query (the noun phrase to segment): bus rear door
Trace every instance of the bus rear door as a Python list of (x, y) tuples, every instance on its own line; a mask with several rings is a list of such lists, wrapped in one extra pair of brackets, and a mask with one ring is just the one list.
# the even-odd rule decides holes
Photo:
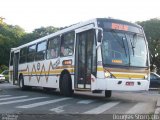
[(18, 74), (19, 60), (19, 51), (15, 51), (14, 53), (13, 66), (13, 84), (18, 84)]

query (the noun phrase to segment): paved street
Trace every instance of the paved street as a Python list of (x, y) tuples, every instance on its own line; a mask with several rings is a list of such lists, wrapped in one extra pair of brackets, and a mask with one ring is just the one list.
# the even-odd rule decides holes
[(87, 93), (75, 92), (74, 96), (72, 97), (65, 97), (61, 95), (58, 91), (52, 91), (46, 92), (44, 91), (40, 88), (34, 88), (31, 90), (26, 91), (22, 91), (16, 86), (11, 85), (7, 83), (3, 83), (5, 84), (0, 84), (0, 113), (29, 114), (154, 114), (156, 104), (157, 100), (160, 96), (157, 91), (133, 92), (113, 92), (113, 94), (111, 98), (105, 98), (103, 94), (92, 94), (88, 92)]

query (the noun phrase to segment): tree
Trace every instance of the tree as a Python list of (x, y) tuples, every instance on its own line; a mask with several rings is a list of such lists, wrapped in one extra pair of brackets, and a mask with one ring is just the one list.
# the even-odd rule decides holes
[(20, 43), (20, 45), (30, 42), (37, 39), (45, 36), (55, 32), (59, 30), (59, 28), (56, 28), (52, 26), (48, 26), (50, 27), (43, 27), (35, 29), (32, 33), (25, 34), (21, 40)]
[(5, 65), (8, 66), (9, 62), (10, 53), (10, 49), (13, 47), (15, 47), (19, 45), (19, 42), (24, 34), (25, 34), (24, 30), (20, 27), (16, 25), (15, 26), (11, 25), (8, 25), (5, 23), (1, 24), (0, 25), (0, 56), (1, 54), (0, 59), (0, 63), (1, 65)]
[(37, 35), (39, 37), (43, 37), (52, 33), (56, 32), (56, 31), (60, 29), (58, 28), (56, 28), (52, 26), (48, 26), (50, 27), (42, 27), (34, 30), (33, 33)]
[(142, 26), (146, 35), (146, 37), (148, 41), (148, 43), (150, 54), (151, 70), (154, 68), (154, 64), (157, 68), (157, 72), (160, 73), (160, 19), (154, 18), (156, 19), (151, 19), (146, 21), (140, 22), (136, 22)]
[(10, 49), (21, 45), (32, 41), (45, 36), (55, 32), (60, 29), (58, 28), (56, 28), (51, 26), (47, 27), (43, 27), (35, 29), (32, 33), (25, 33), (25, 31), (20, 27), (16, 25), (15, 26), (6, 24), (7, 23), (2, 23), (4, 24), (0, 24), (0, 56), (1, 54), (0, 59), (0, 66), (4, 65), (8, 66), (9, 64), (10, 53)]

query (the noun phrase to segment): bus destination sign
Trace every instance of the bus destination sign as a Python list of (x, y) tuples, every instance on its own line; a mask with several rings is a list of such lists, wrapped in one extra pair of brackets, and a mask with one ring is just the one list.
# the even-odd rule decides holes
[(112, 23), (112, 27), (111, 25), (112, 29), (121, 30), (128, 31), (128, 25), (125, 25), (116, 23)]

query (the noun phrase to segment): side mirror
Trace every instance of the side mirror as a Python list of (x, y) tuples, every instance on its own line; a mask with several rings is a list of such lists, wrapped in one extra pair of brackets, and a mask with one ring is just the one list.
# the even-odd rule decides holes
[(103, 36), (103, 34), (102, 30), (98, 30), (98, 42), (102, 42)]

